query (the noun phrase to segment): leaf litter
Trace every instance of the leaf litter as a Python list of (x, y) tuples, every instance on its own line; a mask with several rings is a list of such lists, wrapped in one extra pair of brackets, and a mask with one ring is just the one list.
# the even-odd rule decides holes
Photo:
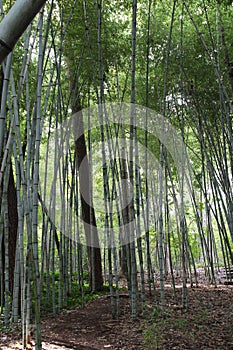
[[(214, 286), (203, 284), (198, 287), (188, 288), (188, 306), (186, 310), (182, 308), (182, 288), (176, 287), (177, 302), (174, 297), (173, 288), (166, 284), (165, 293), (167, 307), (164, 319), (159, 305), (156, 301), (154, 296), (147, 296), (144, 311), (136, 320), (132, 321), (129, 298), (120, 298), (120, 316), (112, 320), (110, 298), (107, 296), (102, 296), (92, 301), (83, 308), (76, 308), (72, 310), (64, 310), (59, 315), (49, 316), (42, 321), (42, 328), (43, 350), (102, 350), (106, 349), (115, 350), (137, 350), (156, 349), (167, 350), (171, 349), (202, 350), (233, 350), (233, 286), (223, 285)], [(0, 336), (0, 350), (19, 350), (23, 348), (20, 339), (20, 331), (16, 329), (10, 332), (3, 329)], [(32, 340), (28, 345), (27, 349), (35, 350), (35, 343), (32, 334)]]

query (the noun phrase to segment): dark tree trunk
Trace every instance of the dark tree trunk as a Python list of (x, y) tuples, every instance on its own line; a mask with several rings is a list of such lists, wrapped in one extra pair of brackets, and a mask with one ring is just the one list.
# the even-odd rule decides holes
[(103, 278), (102, 273), (101, 254), (99, 242), (98, 233), (96, 222), (95, 212), (93, 207), (90, 183), (89, 164), (87, 153), (84, 131), (83, 121), (83, 117), (81, 112), (81, 108), (77, 108), (74, 113), (79, 112), (74, 122), (74, 127), (77, 128), (79, 137), (75, 141), (75, 153), (77, 158), (77, 162), (79, 171), (79, 176), (80, 192), (82, 211), (82, 218), (84, 226), (85, 232), (88, 255), (89, 275), (89, 281), (90, 287), (92, 291), (99, 291), (103, 289)]
[[(8, 206), (9, 228), (9, 244), (8, 248), (9, 264), (9, 285), (11, 296), (13, 295), (14, 275), (15, 263), (16, 251), (16, 247), (18, 227), (18, 222), (17, 199), (17, 194), (14, 179), (12, 164), (10, 166), (10, 170), (7, 197), (8, 195)], [(2, 247), (1, 251), (2, 255), (1, 257), (2, 261), (3, 271), (5, 270), (5, 249), (4, 232), (3, 234)], [(0, 195), (0, 202), (1, 200), (1, 193)], [(4, 288), (4, 282), (3, 285)], [(3, 276), (4, 278), (4, 273)]]
[[(13, 294), (14, 274), (15, 262), (16, 246), (18, 226), (18, 222), (17, 199), (17, 194), (14, 179), (12, 163), (10, 165), (10, 170), (7, 197), (8, 195), (8, 205), (9, 227), (9, 249), (8, 253), (9, 257), (9, 274), (10, 292), (12, 296)], [(3, 272), (5, 269), (5, 252), (4, 235), (3, 233), (2, 248), (2, 254), (1, 258), (2, 260)], [(2, 68), (1, 66), (0, 75), (0, 101), (1, 101), (3, 82), (4, 77)], [(0, 190), (0, 207), (1, 209), (2, 195), (2, 187)], [(2, 154), (0, 158), (2, 160)], [(4, 287), (4, 282), (3, 285)]]

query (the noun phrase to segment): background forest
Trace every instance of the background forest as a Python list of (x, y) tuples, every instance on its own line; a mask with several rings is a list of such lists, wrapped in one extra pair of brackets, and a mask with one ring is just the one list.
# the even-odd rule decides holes
[[(49, 0), (20, 38), (13, 50), (1, 64), (0, 78), (0, 310), (5, 326), (21, 322), (23, 343), (26, 347), (31, 327), (35, 323), (36, 349), (41, 349), (41, 316), (47, 313), (59, 313), (63, 308), (84, 304), (99, 293), (108, 292), (113, 319), (121, 313), (120, 293), (123, 279), (129, 296), (132, 319), (144, 312), (148, 294), (154, 295), (157, 305), (165, 317), (167, 307), (165, 286), (168, 276), (176, 299), (176, 276), (180, 277), (182, 291), (179, 301), (184, 309), (188, 307), (188, 286), (199, 285), (198, 269), (203, 267), (208, 283), (218, 286), (218, 273), (223, 266), (227, 272), (233, 263), (233, 190), (232, 186), (233, 156), (232, 102), (233, 98), (233, 32), (232, 25), (233, 5), (231, 1), (122, 0), (84, 1)], [(1, 19), (14, 5), (15, 1), (0, 1)], [(232, 276), (228, 273), (228, 283)]]

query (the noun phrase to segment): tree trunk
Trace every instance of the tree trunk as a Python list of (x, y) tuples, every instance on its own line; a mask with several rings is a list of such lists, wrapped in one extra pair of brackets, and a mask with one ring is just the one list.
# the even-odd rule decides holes
[[(83, 121), (83, 118), (80, 107), (79, 107), (72, 111), (75, 113), (79, 112), (75, 119), (76, 126), (74, 127), (78, 128), (78, 133), (80, 136), (75, 141), (75, 153), (77, 158), (77, 162), (79, 171), (79, 176), (80, 192), (82, 211), (82, 216), (84, 227), (85, 232), (88, 255), (89, 273), (89, 284), (92, 291), (99, 291), (103, 289), (102, 265), (101, 264), (101, 254), (99, 242), (98, 233), (96, 222), (95, 212), (93, 207), (92, 200), (90, 184), (89, 165), (85, 140)], [(90, 198), (89, 203), (86, 202), (87, 198)]]
[[(9, 262), (9, 289), (12, 297), (13, 295), (14, 276), (15, 260), (16, 250), (16, 246), (18, 227), (18, 222), (17, 199), (17, 194), (14, 179), (12, 163), (11, 161), (7, 195), (8, 204), (9, 226), (9, 245), (8, 256), (10, 257)], [(4, 238), (3, 234), (2, 247), (2, 255), (1, 260), (2, 258), (3, 272), (5, 267), (5, 253)], [(1, 100), (3, 84), (3, 80), (4, 78), (2, 68), (0, 74), (0, 102)], [(0, 190), (0, 207), (2, 200), (2, 187)]]

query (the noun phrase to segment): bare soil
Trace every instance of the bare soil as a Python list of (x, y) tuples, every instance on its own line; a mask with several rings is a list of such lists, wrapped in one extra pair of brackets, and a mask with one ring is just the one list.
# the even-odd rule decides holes
[[(177, 302), (174, 298), (173, 290), (168, 284), (165, 291), (166, 295), (166, 318), (163, 318), (160, 307), (156, 302), (155, 296), (147, 296), (144, 315), (140, 315), (136, 320), (132, 320), (129, 299), (125, 292), (120, 298), (120, 307), (121, 313), (118, 318), (112, 320), (110, 298), (106, 296), (102, 296), (91, 302), (83, 308), (78, 308), (64, 311), (58, 315), (48, 317), (42, 321), (42, 328), (43, 350), (102, 350), (106, 349), (115, 350), (131, 350), (156, 349), (167, 350), (171, 349), (202, 350), (212, 349), (217, 350), (233, 349), (233, 286), (218, 285), (218, 287), (203, 285), (197, 288), (188, 288), (188, 307), (186, 311), (182, 307), (182, 288), (177, 288)], [(22, 349), (19, 330), (9, 332), (3, 331), (0, 337), (0, 350)], [(32, 340), (27, 349), (35, 349), (35, 344), (32, 336)]]

